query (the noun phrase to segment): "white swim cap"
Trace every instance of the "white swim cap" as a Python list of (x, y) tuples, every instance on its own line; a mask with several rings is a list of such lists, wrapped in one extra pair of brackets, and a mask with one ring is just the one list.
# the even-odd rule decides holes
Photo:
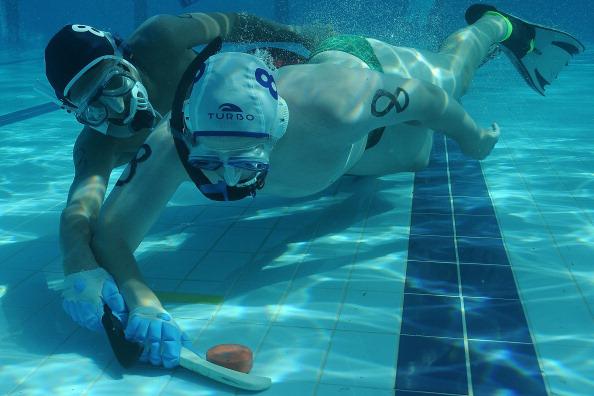
[(232, 136), (270, 139), (272, 144), (282, 137), (287, 128), (289, 113), (286, 103), (278, 94), (274, 77), (275, 73), (261, 60), (255, 56), (243, 53), (228, 52), (211, 55), (196, 74), (190, 95), (183, 108), (184, 120), (188, 134), (198, 139), (202, 136)]

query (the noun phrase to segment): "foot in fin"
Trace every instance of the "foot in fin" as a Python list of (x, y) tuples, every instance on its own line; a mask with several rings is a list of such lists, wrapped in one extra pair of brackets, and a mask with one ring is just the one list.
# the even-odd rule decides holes
[(473, 4), (466, 10), (465, 18), (468, 24), (472, 24), (482, 17), (486, 12), (495, 12), (505, 17), (511, 23), (512, 29), (511, 35), (501, 42), (505, 51), (528, 84), (539, 93), (544, 96), (545, 92), (545, 86), (550, 84), (557, 76), (563, 67), (567, 65), (571, 57), (585, 50), (584, 45), (570, 34), (551, 28), (531, 23), (509, 14), (499, 11), (495, 7), (484, 4)]

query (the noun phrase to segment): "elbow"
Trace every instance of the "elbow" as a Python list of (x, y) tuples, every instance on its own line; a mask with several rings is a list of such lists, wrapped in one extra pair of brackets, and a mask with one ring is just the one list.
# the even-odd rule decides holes
[(425, 99), (419, 105), (418, 111), (419, 117), (415, 119), (418, 120), (425, 125), (433, 125), (437, 120), (441, 119), (448, 109), (449, 103), (453, 99), (441, 88), (435, 85), (428, 83), (423, 83), (423, 85), (418, 89), (424, 91), (418, 96)]

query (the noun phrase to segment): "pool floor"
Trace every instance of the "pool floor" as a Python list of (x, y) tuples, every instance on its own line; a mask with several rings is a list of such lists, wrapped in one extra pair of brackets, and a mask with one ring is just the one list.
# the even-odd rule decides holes
[[(543, 97), (530, 90), (503, 56), (479, 69), (472, 88), (462, 103), (481, 125), (499, 122), (502, 137), (490, 157), (480, 163), (462, 157), (455, 143), (437, 133), (430, 166), (421, 173), (393, 175), (377, 179), (345, 177), (323, 193), (306, 199), (284, 200), (264, 195), (235, 203), (206, 202), (189, 183), (180, 188), (136, 253), (144, 275), (183, 329), (190, 335), (196, 348), (204, 351), (217, 343), (240, 343), (249, 346), (255, 353), (253, 373), (273, 378), (273, 386), (260, 395), (304, 396), (367, 395), (594, 395), (594, 280), (593, 273), (594, 205), (594, 52), (590, 50), (574, 60)], [(63, 112), (52, 111), (30, 87), (35, 78), (42, 78), (42, 60), (32, 53), (0, 54), (0, 83), (3, 87), (0, 114), (0, 395), (97, 395), (118, 394), (151, 395), (227, 395), (250, 394), (221, 385), (180, 368), (171, 371), (140, 364), (126, 371), (114, 359), (105, 335), (77, 327), (62, 310), (58, 285), (62, 274), (57, 229), (73, 173), (71, 152), (79, 127)]]

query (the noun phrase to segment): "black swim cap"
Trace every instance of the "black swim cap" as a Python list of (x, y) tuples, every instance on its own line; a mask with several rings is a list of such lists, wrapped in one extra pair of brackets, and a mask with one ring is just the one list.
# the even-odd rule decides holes
[(92, 27), (85, 25), (74, 24), (65, 26), (52, 37), (46, 46), (45, 53), (46, 77), (54, 89), (57, 98), (61, 100), (65, 98), (65, 89), (72, 80), (79, 72), (96, 59), (106, 56), (120, 56), (119, 52), (110, 34)]

